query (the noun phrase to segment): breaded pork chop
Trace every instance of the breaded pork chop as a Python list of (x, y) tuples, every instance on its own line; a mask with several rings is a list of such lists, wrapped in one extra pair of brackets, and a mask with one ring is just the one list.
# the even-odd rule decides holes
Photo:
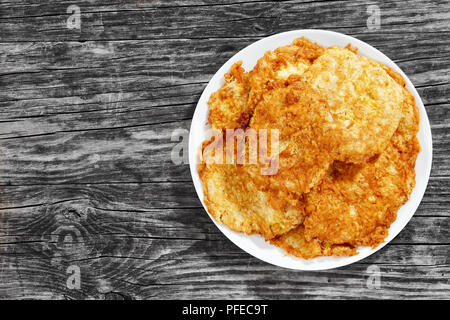
[(298, 78), (304, 73), (314, 60), (323, 53), (324, 48), (317, 44), (303, 37), (293, 41), (291, 45), (280, 47), (272, 51), (267, 51), (262, 58), (259, 59), (252, 71), (250, 71), (249, 80), (250, 88), (248, 103), (250, 109), (254, 109), (266, 93), (274, 88), (283, 87), (286, 81), (290, 78)]
[[(388, 233), (388, 229), (396, 217), (396, 213), (400, 206), (407, 201), (415, 183), (415, 162), (420, 148), (416, 135), (418, 131), (419, 118), (414, 99), (408, 91), (404, 89), (405, 98), (403, 106), (403, 115), (398, 128), (386, 148), (381, 155), (376, 156), (367, 163), (358, 165), (339, 162), (334, 163), (330, 172), (317, 187), (312, 190), (306, 197), (306, 216), (303, 225), (278, 238), (274, 243), (297, 256), (307, 258), (312, 258), (310, 250), (311, 243), (316, 242), (320, 243), (322, 247), (330, 247), (344, 245), (345, 250), (340, 252), (347, 253), (350, 248), (361, 245), (375, 247), (383, 242)], [(293, 251), (292, 247), (298, 248)]]
[(402, 102), (404, 98), (402, 87), (377, 63), (372, 61), (365, 57), (357, 55), (349, 49), (334, 47), (330, 47), (322, 54), (302, 76), (305, 85), (315, 89), (325, 97), (330, 108), (329, 121), (327, 125), (332, 133), (329, 138), (334, 141), (336, 154), (335, 159), (346, 162), (361, 163), (382, 152), (387, 146), (399, 123), (402, 112)]
[(248, 81), (248, 73), (246, 73), (242, 66), (242, 61), (233, 64), (229, 73), (225, 74), (225, 84), (217, 91), (212, 94), (208, 102), (209, 106), (209, 111), (208, 122), (211, 124), (212, 128), (223, 128), (232, 129), (245, 127), (248, 123), (252, 111), (248, 109), (247, 102), (248, 94), (250, 89)]
[(209, 212), (215, 220), (228, 226), (231, 230), (248, 234), (260, 234), (267, 240), (271, 239), (276, 236), (285, 233), (302, 222), (303, 219), (304, 209), (301, 202), (294, 207), (286, 202), (280, 205), (275, 195), (269, 192), (258, 189), (242, 167), (231, 164), (208, 164), (204, 163), (199, 166), (199, 174), (203, 184), (203, 188), (205, 196), (204, 200)]
[(260, 189), (269, 190), (276, 193), (280, 199), (285, 199), (294, 203), (301, 197), (303, 193), (307, 192), (320, 181), (327, 171), (333, 160), (332, 154), (327, 151), (327, 140), (322, 130), (328, 108), (327, 103), (312, 91), (307, 91), (302, 88), (297, 88), (295, 83), (286, 87), (274, 89), (266, 93), (256, 108), (249, 127), (259, 131), (263, 129), (279, 131), (279, 143), (278, 170), (273, 174), (262, 174), (259, 166), (244, 166)]

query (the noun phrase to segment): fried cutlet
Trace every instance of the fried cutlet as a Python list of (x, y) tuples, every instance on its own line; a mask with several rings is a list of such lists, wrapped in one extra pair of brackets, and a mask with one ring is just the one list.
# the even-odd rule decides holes
[(294, 40), (292, 44), (278, 48), (273, 51), (267, 51), (262, 58), (260, 58), (253, 69), (249, 72), (249, 82), (250, 88), (248, 103), (250, 109), (254, 109), (258, 104), (266, 93), (276, 88), (283, 87), (286, 81), (290, 78), (294, 79), (299, 77), (304, 73), (314, 60), (318, 58), (323, 53), (324, 48), (303, 37)]
[(208, 102), (210, 109), (208, 120), (213, 128), (233, 129), (246, 127), (249, 121), (254, 109), (260, 100), (263, 94), (277, 87), (284, 86), (284, 82), (290, 78), (299, 77), (325, 49), (305, 38), (299, 38), (294, 41), (292, 45), (281, 47), (273, 51), (269, 51), (260, 59), (250, 73), (245, 72), (241, 61), (234, 64), (231, 68), (229, 73), (225, 74), (225, 84), (217, 91), (212, 94)]
[(242, 66), (242, 61), (233, 64), (229, 73), (225, 74), (225, 84), (217, 91), (212, 94), (208, 102), (209, 106), (209, 111), (208, 122), (211, 124), (212, 128), (227, 128), (229, 129), (245, 127), (248, 123), (252, 111), (248, 109), (247, 102), (248, 95), (250, 88), (248, 80), (249, 76)]
[[(204, 201), (215, 220), (225, 224), (235, 231), (261, 235), (290, 254), (304, 258), (333, 255), (346, 256), (357, 254), (356, 247), (362, 245), (374, 247), (383, 242), (400, 206), (407, 201), (415, 183), (415, 162), (420, 148), (417, 137), (419, 118), (412, 95), (404, 87), (405, 83), (402, 77), (388, 67), (358, 55), (353, 48), (321, 47), (304, 38), (298, 38), (290, 45), (266, 53), (248, 74), (242, 67), (242, 63), (235, 63), (225, 78), (225, 85), (210, 97), (209, 123), (223, 135), (227, 129), (241, 128), (259, 131), (267, 129), (269, 138), (276, 128), (278, 138), (276, 158), (272, 152), (273, 142), (269, 141), (265, 151), (266, 158), (260, 156), (256, 164), (220, 164), (206, 153), (205, 161), (198, 168), (205, 195)], [(276, 163), (276, 173), (261, 174), (272, 162)], [(237, 157), (233, 142), (232, 159)], [(209, 143), (204, 142), (202, 154)]]
[(302, 222), (304, 210), (302, 202), (295, 206), (286, 202), (280, 203), (275, 194), (267, 191), (263, 191), (257, 188), (252, 180), (242, 167), (235, 164), (219, 164), (213, 163), (207, 164), (208, 159), (204, 159), (204, 163), (199, 165), (199, 174), (203, 184), (203, 188), (205, 196), (204, 200), (209, 212), (215, 220), (228, 226), (231, 230), (248, 234), (260, 234), (267, 240), (271, 239), (276, 236), (285, 233)]
[[(296, 199), (290, 198), (289, 204), (279, 193), (290, 193), (286, 188), (279, 189), (275, 188), (266, 188), (267, 180), (258, 181), (255, 176), (261, 177), (261, 166), (248, 165), (241, 167), (234, 164), (201, 164), (199, 168), (200, 176), (204, 186), (205, 194), (205, 202), (210, 212), (216, 220), (226, 224), (233, 230), (250, 234), (257, 233), (262, 234), (267, 240), (286, 232), (300, 223), (303, 216), (303, 204)], [(273, 52), (269, 52), (259, 60), (256, 66), (250, 73), (246, 73), (241, 62), (234, 64), (229, 72), (225, 76), (225, 84), (216, 92), (212, 94), (209, 101), (210, 111), (208, 120), (212, 128), (223, 129), (245, 128), (253, 114), (253, 110), (263, 93), (267, 93), (271, 90), (278, 87), (283, 88), (288, 84), (288, 80), (294, 81), (296, 76), (300, 76), (322, 52), (323, 48), (304, 38), (294, 40), (294, 45), (278, 48)], [(315, 152), (315, 156), (309, 156), (310, 161), (302, 165), (311, 171), (311, 181), (305, 183), (304, 189), (310, 189), (323, 174), (323, 168), (318, 169), (311, 164), (322, 161), (324, 167), (329, 165), (328, 157)], [(285, 169), (294, 167), (289, 155), (299, 152), (299, 143), (295, 146), (284, 143), (284, 152), (280, 155), (282, 172), (289, 174)], [(310, 150), (317, 149), (314, 139), (309, 136)], [(294, 136), (297, 141), (305, 139), (306, 132)], [(287, 96), (284, 100), (292, 104), (295, 98), (292, 94)], [(256, 130), (264, 127), (259, 125), (256, 116), (254, 124)], [(236, 187), (224, 188), (221, 183)], [(260, 201), (255, 204), (252, 195)], [(291, 175), (291, 181), (296, 181), (295, 177)], [(287, 91), (279, 94), (286, 95)], [(295, 190), (291, 185), (290, 190)], [(247, 180), (243, 178), (246, 174)], [(270, 141), (270, 131), (268, 137)]]
[[(403, 116), (397, 129), (384, 152), (373, 158), (367, 163), (359, 165), (339, 162), (334, 163), (330, 172), (315, 189), (306, 195), (306, 215), (303, 225), (276, 239), (272, 242), (298, 257), (310, 258), (314, 256), (310, 251), (311, 246), (316, 243), (321, 244), (320, 248), (338, 247), (339, 252), (345, 255), (357, 246), (361, 245), (374, 247), (383, 242), (388, 233), (388, 229), (396, 217), (396, 213), (400, 206), (407, 201), (415, 183), (415, 174), (414, 165), (420, 148), (416, 135), (418, 131), (419, 118), (414, 99), (408, 91), (404, 89), (405, 97), (403, 107)], [(319, 251), (313, 251), (319, 255), (325, 255)]]
[(402, 88), (378, 63), (374, 62), (363, 56), (356, 55), (352, 50), (336, 47), (330, 47), (319, 57), (315, 61), (302, 76), (305, 85), (317, 90), (326, 99), (330, 109), (328, 128), (330, 133), (330, 139), (334, 141), (336, 154), (334, 159), (346, 162), (362, 163), (385, 149), (396, 129), (400, 120), (402, 112), (402, 101), (404, 97)]

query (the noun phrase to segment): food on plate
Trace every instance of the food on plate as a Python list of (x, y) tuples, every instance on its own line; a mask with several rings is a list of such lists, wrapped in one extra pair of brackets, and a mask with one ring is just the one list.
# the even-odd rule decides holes
[(210, 109), (208, 120), (213, 128), (239, 128), (247, 125), (252, 111), (248, 109), (247, 100), (250, 87), (248, 81), (248, 75), (242, 67), (242, 62), (233, 65), (229, 73), (225, 74), (225, 83), (219, 90), (212, 94), (208, 102)]
[(304, 231), (304, 226), (300, 225), (299, 227), (295, 228), (279, 237), (274, 238), (269, 242), (281, 248), (289, 254), (306, 259), (322, 256), (352, 256), (358, 254), (354, 247), (344, 244), (334, 244), (316, 239), (307, 240)]
[(330, 121), (326, 124), (333, 132), (333, 137), (336, 141), (336, 154), (335, 159), (347, 162), (361, 163), (384, 150), (398, 125), (402, 112), (401, 106), (404, 97), (402, 87), (377, 63), (363, 56), (358, 55), (346, 48), (330, 47), (318, 58), (314, 62), (303, 75), (303, 81), (309, 86), (323, 94), (326, 99), (330, 109)]
[(303, 37), (297, 39), (290, 45), (280, 47), (272, 51), (267, 51), (261, 59), (259, 59), (254, 68), (249, 73), (249, 83), (250, 89), (248, 103), (252, 110), (256, 107), (259, 102), (267, 92), (275, 88), (283, 87), (286, 81), (290, 79), (298, 79), (306, 71), (313, 61), (323, 53), (324, 48), (308, 39)]
[(301, 87), (296, 87), (295, 83), (286, 87), (274, 89), (266, 93), (255, 109), (249, 125), (250, 129), (259, 130), (263, 129), (270, 130), (277, 130), (279, 135), (278, 166), (276, 174), (264, 175), (260, 174), (260, 166), (244, 166), (259, 187), (273, 192), (291, 202), (295, 201), (320, 181), (327, 171), (333, 159), (331, 153), (322, 151), (327, 149), (328, 138), (322, 129), (328, 113), (328, 107), (325, 101), (318, 95)]
[[(304, 212), (303, 203), (293, 205), (286, 203), (280, 205), (277, 197), (273, 193), (258, 189), (248, 174), (244, 171), (242, 167), (235, 164), (227, 164), (207, 163), (209, 159), (204, 159), (204, 163), (199, 166), (199, 174), (203, 184), (203, 188), (205, 196), (204, 200), (210, 213), (217, 221), (225, 224), (232, 230), (249, 234), (261, 234), (265, 239), (269, 240), (290, 230), (294, 226), (300, 224)], [(204, 156), (209, 157), (209, 153)]]
[[(417, 138), (419, 120), (418, 111), (414, 103), (414, 99), (405, 88), (405, 102), (403, 106), (403, 116), (397, 129), (385, 150), (364, 164), (353, 164), (336, 161), (329, 173), (311, 192), (306, 195), (305, 204), (305, 218), (301, 226), (274, 240), (272, 242), (294, 255), (302, 257), (312, 257), (313, 253), (303, 251), (312, 248), (332, 248), (336, 245), (345, 245), (346, 252), (340, 247), (338, 253), (356, 251), (356, 246), (368, 246), (375, 247), (383, 242), (388, 233), (389, 226), (396, 218), (396, 213), (400, 206), (407, 201), (415, 183), (415, 174), (414, 165), (420, 148)], [(336, 255), (341, 255), (331, 251), (326, 251)], [(319, 255), (329, 255), (323, 252)]]
[(419, 116), (413, 96), (406, 88), (404, 78), (388, 67), (357, 54), (355, 47), (323, 47), (305, 38), (298, 38), (291, 44), (265, 53), (252, 70), (245, 71), (241, 62), (235, 63), (225, 77), (225, 83), (209, 100), (210, 111), (208, 120), (216, 135), (203, 143), (201, 150), (202, 160), (198, 168), (205, 196), (204, 201), (214, 219), (235, 231), (260, 235), (289, 254), (306, 259), (322, 256), (349, 256), (357, 254), (359, 246), (375, 247), (384, 242), (391, 224), (395, 221), (398, 209), (407, 201), (415, 185), (415, 163), (420, 147), (417, 137)]

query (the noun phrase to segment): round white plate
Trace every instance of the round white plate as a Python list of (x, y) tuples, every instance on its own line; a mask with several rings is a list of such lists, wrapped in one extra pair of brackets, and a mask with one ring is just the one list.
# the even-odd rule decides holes
[(358, 54), (362, 55), (384, 64), (401, 74), (406, 81), (407, 87), (414, 97), (420, 113), (420, 126), (418, 137), (422, 149), (418, 156), (415, 167), (416, 173), (416, 184), (409, 201), (402, 206), (398, 212), (396, 221), (390, 227), (389, 234), (384, 243), (380, 244), (377, 248), (363, 247), (358, 248), (359, 254), (351, 257), (320, 257), (308, 260), (303, 259), (288, 255), (282, 250), (268, 243), (259, 235), (250, 236), (232, 231), (226, 226), (218, 223), (210, 216), (213, 221), (226, 237), (243, 250), (257, 258), (274, 265), (287, 268), (301, 270), (321, 270), (341, 267), (358, 261), (370, 255), (379, 250), (392, 240), (405, 226), (410, 220), (420, 203), (425, 192), (431, 170), (432, 156), (432, 137), (428, 117), (422, 101), (412, 83), (396, 64), (382, 53), (368, 44), (350, 36), (334, 32), (322, 30), (295, 30), (274, 35), (260, 40), (248, 46), (236, 54), (223, 65), (211, 79), (199, 100), (192, 120), (189, 139), (189, 157), (191, 173), (196, 191), (206, 211), (208, 212), (203, 200), (204, 196), (202, 184), (197, 171), (198, 153), (201, 145), (207, 136), (208, 125), (207, 120), (209, 109), (207, 102), (211, 94), (220, 88), (224, 83), (223, 77), (234, 63), (242, 59), (245, 70), (249, 71), (253, 68), (257, 61), (266, 51), (290, 44), (296, 38), (304, 36), (321, 45), (327, 47), (332, 45), (343, 47), (350, 43), (354, 47), (358, 48)]

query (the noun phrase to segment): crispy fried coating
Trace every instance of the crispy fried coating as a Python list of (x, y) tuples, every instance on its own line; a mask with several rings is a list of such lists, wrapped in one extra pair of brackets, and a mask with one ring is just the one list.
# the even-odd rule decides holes
[(326, 98), (330, 109), (329, 121), (327, 125), (333, 133), (330, 137), (335, 143), (336, 154), (335, 159), (346, 162), (363, 163), (373, 156), (380, 153), (385, 149), (396, 129), (400, 120), (402, 112), (401, 106), (404, 97), (402, 87), (377, 63), (344, 48), (330, 47), (321, 55), (303, 75), (305, 85), (315, 89)]
[(306, 215), (303, 225), (278, 238), (274, 243), (294, 255), (305, 258), (324, 255), (319, 249), (314, 252), (311, 248), (339, 248), (340, 253), (330, 253), (336, 255), (352, 253), (356, 246), (370, 246), (375, 247), (384, 241), (388, 233), (388, 229), (396, 217), (396, 213), (400, 206), (406, 202), (415, 184), (415, 162), (420, 148), (416, 135), (418, 131), (419, 118), (414, 99), (408, 91), (404, 89), (405, 97), (403, 107), (403, 115), (399, 125), (387, 148), (382, 153), (364, 164), (352, 164), (335, 161), (330, 172), (315, 189), (306, 195)]
[(278, 235), (285, 233), (302, 222), (304, 211), (302, 204), (293, 206), (286, 202), (280, 203), (275, 195), (269, 192), (259, 190), (241, 167), (230, 164), (203, 164), (199, 166), (199, 173), (203, 183), (203, 188), (205, 195), (204, 201), (215, 220), (226, 225), (232, 230), (249, 234), (261, 234), (267, 241)]
[[(406, 88), (402, 76), (386, 66), (356, 54), (357, 48), (322, 47), (305, 38), (298, 38), (290, 45), (266, 52), (249, 73), (245, 72), (241, 62), (234, 64), (225, 78), (225, 85), (212, 95), (208, 103), (210, 107), (209, 122), (224, 136), (227, 129), (241, 128), (258, 132), (266, 128), (268, 142), (264, 151), (258, 134), (258, 159), (256, 163), (222, 164), (213, 161), (215, 156), (204, 152), (211, 141), (205, 141), (202, 147), (203, 161), (198, 168), (205, 196), (204, 201), (214, 219), (236, 231), (251, 234), (259, 234), (291, 255), (307, 259), (319, 256), (349, 256), (357, 254), (357, 246), (377, 246), (384, 241), (398, 210), (408, 199), (415, 185), (415, 164), (420, 148), (417, 138), (419, 115), (413, 96)], [(276, 130), (279, 140), (276, 146), (277, 154), (273, 154), (272, 130)], [(277, 171), (267, 174), (261, 173), (275, 163)], [(246, 136), (245, 141), (246, 153), (250, 148), (251, 140)], [(238, 158), (233, 138), (232, 155), (234, 160)], [(230, 154), (226, 149), (228, 140), (221, 151), (224, 158)]]
[(306, 238), (310, 240), (315, 238), (335, 244), (350, 244), (356, 246), (360, 245), (376, 247), (379, 243), (383, 242), (388, 233), (389, 226), (396, 219), (396, 212), (399, 208), (408, 198), (410, 191), (409, 175), (414, 172), (414, 168), (410, 168), (403, 163), (401, 154), (390, 144), (383, 153), (360, 168), (354, 176), (348, 174), (356, 165), (350, 165), (351, 168), (344, 168), (342, 173), (334, 177), (325, 177), (319, 186), (307, 196), (307, 217), (304, 223)]
[(246, 127), (249, 121), (254, 109), (261, 98), (263, 94), (275, 88), (284, 86), (286, 81), (296, 79), (310, 66), (312, 61), (322, 54), (324, 48), (316, 44), (305, 38), (299, 38), (294, 41), (292, 45), (281, 47), (273, 51), (269, 51), (258, 61), (256, 65), (250, 73), (245, 72), (241, 61), (234, 64), (231, 68), (229, 73), (225, 74), (225, 83), (219, 90), (212, 94), (208, 102), (210, 109), (208, 120), (213, 128), (224, 128), (229, 129)]
[(278, 168), (276, 174), (262, 175), (258, 166), (246, 166), (247, 170), (259, 188), (277, 193), (281, 198), (294, 203), (301, 197), (303, 193), (307, 192), (323, 178), (333, 160), (331, 153), (327, 152), (326, 139), (322, 130), (328, 108), (326, 102), (312, 92), (297, 87), (293, 84), (286, 87), (274, 89), (266, 94), (257, 106), (250, 123), (250, 128), (257, 130), (264, 129), (279, 131), (279, 145)]
[(232, 65), (230, 72), (225, 75), (225, 84), (217, 91), (212, 94), (208, 102), (210, 110), (208, 118), (208, 121), (213, 128), (227, 128), (229, 129), (245, 127), (248, 123), (252, 111), (248, 109), (247, 102), (248, 94), (250, 89), (248, 81), (248, 75), (242, 66), (242, 60)]
[(306, 259), (308, 259), (320, 256), (351, 256), (357, 254), (356, 249), (352, 246), (340, 244), (336, 245), (321, 241), (317, 239), (306, 240), (304, 228), (301, 224), (300, 226), (282, 235), (271, 240), (270, 243), (281, 248), (289, 254)]
[(324, 48), (317, 44), (312, 42), (308, 39), (303, 37), (297, 39), (290, 45), (280, 47), (272, 51), (267, 51), (262, 58), (260, 58), (250, 74), (249, 79), (250, 91), (248, 101), (249, 108), (254, 109), (265, 94), (275, 88), (283, 87), (286, 81), (290, 79), (298, 79), (304, 73), (314, 60), (320, 56), (323, 52)]

